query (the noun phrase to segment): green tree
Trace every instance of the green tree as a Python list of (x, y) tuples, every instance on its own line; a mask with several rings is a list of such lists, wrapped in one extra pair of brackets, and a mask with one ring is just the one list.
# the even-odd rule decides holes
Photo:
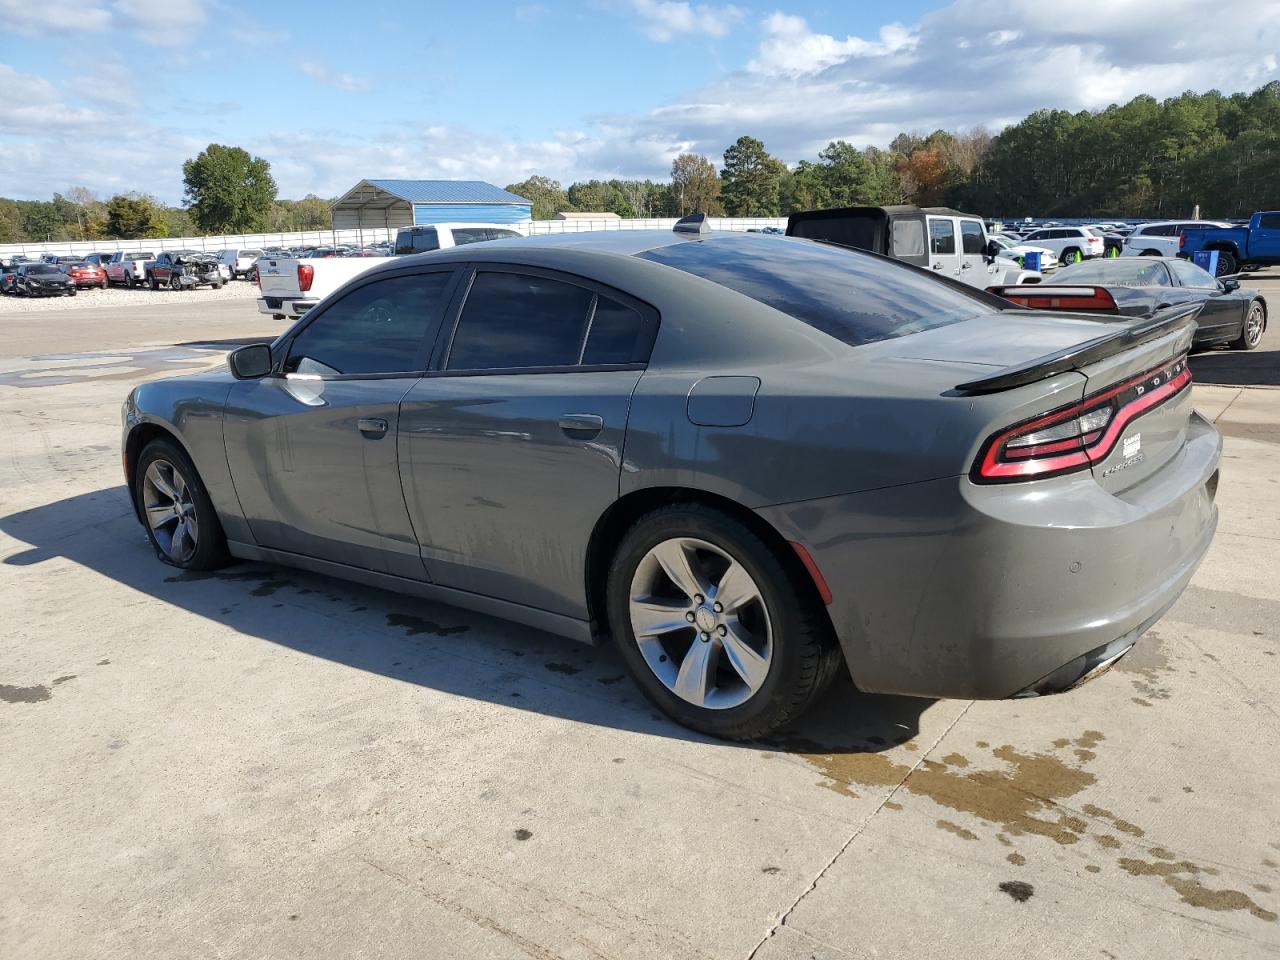
[(554, 218), (556, 213), (573, 209), (565, 192), (558, 181), (539, 175), (534, 175), (524, 181), (506, 186), (506, 190), (532, 202), (532, 218), (536, 220), (548, 220)]
[(265, 227), (267, 215), (277, 192), (276, 184), (271, 175), (269, 163), (260, 157), (253, 157), (242, 148), (210, 143), (200, 154), (184, 163), (183, 168), (186, 203), (197, 226), (210, 233), (248, 233), (261, 231)]
[(137, 194), (123, 195), (115, 195), (107, 201), (105, 228), (108, 236), (120, 239), (159, 238), (168, 235), (168, 225), (162, 211), (152, 198)]
[(18, 202), (3, 197), (0, 201), (0, 243), (12, 243), (28, 239), (23, 230), (22, 212)]
[(725, 167), (721, 170), (722, 198), (728, 216), (740, 217), (775, 217), (779, 215), (780, 203), (779, 189), (781, 181), (787, 171), (784, 164), (767, 153), (761, 141), (749, 136), (742, 136), (724, 152)]
[(671, 169), (671, 196), (675, 203), (674, 215), (682, 217), (696, 211), (712, 216), (723, 215), (724, 209), (721, 199), (722, 184), (713, 164), (705, 158), (694, 154), (685, 153), (677, 156), (673, 161)]

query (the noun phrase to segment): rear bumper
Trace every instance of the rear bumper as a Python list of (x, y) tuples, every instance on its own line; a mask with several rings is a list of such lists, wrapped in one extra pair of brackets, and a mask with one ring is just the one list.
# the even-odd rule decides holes
[(1186, 586), (1211, 543), (1218, 519), (1214, 501), (1222, 440), (1212, 425), (1193, 413), (1185, 448), (1158, 472), (1119, 496), (1104, 491), (1087, 472), (1024, 484), (976, 486), (964, 478), (950, 478), (758, 511), (788, 538), (806, 546), (835, 597), (828, 609), (855, 682), (865, 691), (939, 697), (995, 699), (1071, 686), (1073, 667), (1043, 690), (1038, 688), (1056, 672), (1082, 657), (1079, 676), (1096, 667), (1087, 654), (1102, 658), (1124, 650), (1171, 606)]
[(268, 297), (262, 297), (257, 300), (258, 312), (272, 316), (283, 315), (291, 319), (297, 319), (318, 303), (316, 299), (292, 299)]

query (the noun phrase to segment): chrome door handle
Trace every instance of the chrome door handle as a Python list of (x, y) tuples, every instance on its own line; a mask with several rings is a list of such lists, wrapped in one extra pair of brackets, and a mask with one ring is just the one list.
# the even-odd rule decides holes
[(590, 439), (599, 434), (603, 429), (604, 424), (601, 416), (593, 414), (565, 414), (560, 417), (558, 423), (561, 430), (573, 439)]
[(358, 429), (361, 434), (369, 438), (375, 438), (383, 436), (388, 432), (388, 424), (387, 420), (380, 418), (360, 418), (357, 422)]

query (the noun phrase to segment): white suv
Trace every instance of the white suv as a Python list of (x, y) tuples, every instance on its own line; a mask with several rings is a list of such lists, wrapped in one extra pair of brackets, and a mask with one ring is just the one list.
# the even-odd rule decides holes
[(1124, 240), (1123, 256), (1150, 256), (1173, 257), (1178, 255), (1180, 238), (1183, 233), (1189, 230), (1222, 228), (1230, 226), (1226, 223), (1206, 221), (1167, 221), (1139, 224)]
[(1105, 243), (1103, 231), (1094, 227), (1070, 227), (1059, 226), (1036, 229), (1022, 238), (1023, 244), (1051, 249), (1063, 265), (1069, 265), (1084, 259), (1104, 256), (1105, 251)]
[(229, 249), (220, 251), (218, 255), (219, 263), (229, 269), (230, 275), (229, 279), (244, 278), (248, 279), (252, 273), (253, 264), (263, 255), (262, 249)]

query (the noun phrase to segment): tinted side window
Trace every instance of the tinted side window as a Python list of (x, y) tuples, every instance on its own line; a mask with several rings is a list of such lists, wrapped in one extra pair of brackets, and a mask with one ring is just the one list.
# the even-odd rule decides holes
[(985, 252), (985, 246), (984, 231), (982, 225), (974, 221), (961, 221), (962, 250), (964, 254), (975, 254), (980, 255)]
[(460, 245), (472, 242), (485, 241), (497, 238), (498, 232), (489, 228), (458, 228), (452, 230), (453, 239), (456, 245)]
[(1259, 221), (1259, 229), (1280, 229), (1280, 213), (1268, 213), (1260, 216)]
[(929, 218), (930, 248), (932, 254), (955, 254), (955, 246), (954, 227), (952, 221), (944, 219), (937, 219)]
[(582, 352), (583, 338), (593, 295), (590, 291), (561, 281), (526, 275), (482, 271), (476, 274), (455, 332), (446, 368), (453, 370), (511, 369), (576, 365)]
[(638, 342), (645, 329), (644, 320), (640, 313), (630, 307), (604, 296), (598, 296), (581, 361), (584, 365), (629, 363), (635, 358)]
[(320, 315), (293, 340), (284, 371), (325, 375), (352, 374), (381, 374), (413, 371), (418, 365), (417, 357), (427, 331), (444, 306), (444, 298), (452, 273), (442, 272), (389, 278), (368, 284), (350, 292)]

